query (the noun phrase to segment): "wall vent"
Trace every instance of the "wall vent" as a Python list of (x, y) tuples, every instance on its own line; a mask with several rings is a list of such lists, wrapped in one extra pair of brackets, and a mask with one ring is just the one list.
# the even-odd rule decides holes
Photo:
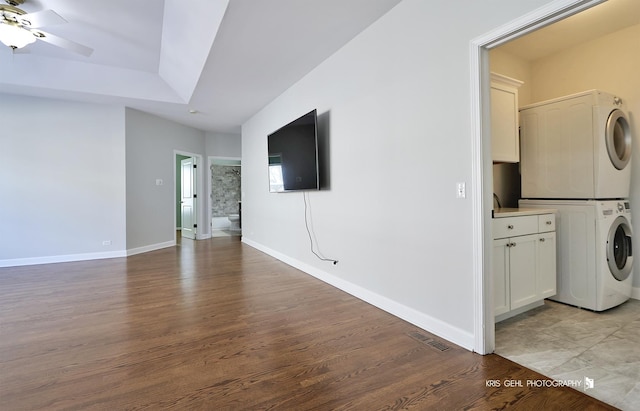
[(438, 341), (419, 331), (413, 331), (406, 334), (410, 337), (431, 347), (443, 352), (448, 350), (452, 347), (440, 341)]

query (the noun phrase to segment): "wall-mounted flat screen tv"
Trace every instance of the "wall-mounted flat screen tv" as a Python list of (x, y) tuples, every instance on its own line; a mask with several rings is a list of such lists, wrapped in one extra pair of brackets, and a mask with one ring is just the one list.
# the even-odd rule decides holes
[(315, 109), (268, 135), (268, 156), (269, 170), (270, 192), (284, 192), (306, 190), (320, 190), (319, 179), (317, 137), (317, 112)]

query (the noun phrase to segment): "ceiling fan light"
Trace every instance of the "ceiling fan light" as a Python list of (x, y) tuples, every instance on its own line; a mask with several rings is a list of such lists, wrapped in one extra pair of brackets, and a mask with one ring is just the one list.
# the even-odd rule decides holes
[(36, 41), (36, 37), (29, 31), (14, 25), (8, 24), (4, 24), (0, 23), (0, 41), (7, 46), (14, 48), (21, 48)]

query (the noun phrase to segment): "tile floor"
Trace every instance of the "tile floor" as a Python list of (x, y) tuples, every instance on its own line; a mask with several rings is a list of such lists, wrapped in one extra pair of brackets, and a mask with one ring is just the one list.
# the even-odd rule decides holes
[(598, 313), (546, 300), (545, 305), (496, 324), (496, 353), (517, 363), (537, 371), (548, 377), (558, 380), (582, 380), (586, 377), (594, 379), (594, 387), (590, 389), (579, 388), (585, 393), (624, 410), (640, 410), (640, 300), (631, 299), (622, 305), (606, 311)]
[(212, 232), (212, 237), (222, 237), (237, 236), (241, 236), (241, 231), (239, 230), (229, 230), (213, 229)]

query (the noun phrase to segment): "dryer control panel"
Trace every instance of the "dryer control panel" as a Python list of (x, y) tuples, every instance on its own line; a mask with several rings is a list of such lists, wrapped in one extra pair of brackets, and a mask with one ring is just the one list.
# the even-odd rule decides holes
[(603, 216), (608, 216), (624, 214), (630, 214), (630, 203), (627, 201), (608, 201), (606, 202), (602, 202), (600, 208)]

